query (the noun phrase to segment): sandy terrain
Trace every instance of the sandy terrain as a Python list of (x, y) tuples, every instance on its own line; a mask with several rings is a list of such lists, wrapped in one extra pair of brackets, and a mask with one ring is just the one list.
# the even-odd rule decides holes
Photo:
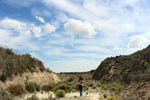
[[(99, 92), (94, 90), (92, 91), (86, 91), (84, 92), (82, 97), (80, 97), (79, 92), (69, 93), (68, 92), (64, 98), (58, 98), (55, 100), (102, 100), (103, 98), (103, 94), (111, 95), (110, 94), (110, 92), (106, 91), (99, 91)], [(48, 98), (51, 94), (54, 99), (55, 97), (55, 95), (51, 92), (47, 93), (45, 92), (41, 93), (43, 92), (39, 92), (35, 94), (38, 98), (41, 100)], [(31, 97), (33, 95), (35, 95), (33, 94), (28, 94), (24, 96), (21, 100), (26, 100), (26, 98)]]
[(12, 84), (24, 84), (26, 82), (33, 82), (37, 83), (41, 85), (51, 83), (58, 83), (60, 80), (58, 76), (54, 73), (46, 72), (37, 72), (31, 73), (27, 72), (29, 73), (24, 73), (20, 76), (21, 75), (14, 76), (12, 80), (10, 79), (9, 79), (4, 83), (0, 81), (0, 88), (5, 89)]

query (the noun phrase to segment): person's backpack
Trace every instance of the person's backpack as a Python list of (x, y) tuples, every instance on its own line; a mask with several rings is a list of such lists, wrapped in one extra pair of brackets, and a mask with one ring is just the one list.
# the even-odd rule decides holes
[(79, 88), (80, 89), (84, 88), (83, 87), (80, 83)]

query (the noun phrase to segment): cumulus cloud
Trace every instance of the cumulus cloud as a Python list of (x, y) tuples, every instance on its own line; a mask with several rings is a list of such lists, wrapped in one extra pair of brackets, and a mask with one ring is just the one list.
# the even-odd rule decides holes
[(19, 31), (24, 30), (24, 27), (26, 27), (26, 24), (22, 22), (12, 19), (6, 17), (6, 18), (3, 19), (0, 23), (0, 25), (4, 28), (10, 29), (14, 29)]
[(55, 31), (56, 29), (54, 26), (48, 23), (47, 22), (44, 26), (44, 32), (46, 33), (50, 33)]
[(42, 31), (41, 27), (37, 26), (34, 26), (32, 30), (32, 31), (34, 34), (34, 36), (38, 38), (41, 37), (42, 33)]
[(145, 37), (136, 35), (137, 36), (132, 37), (131, 40), (128, 45), (128, 48), (132, 50), (136, 50), (141, 49), (147, 46), (150, 42), (150, 40), (149, 40), (146, 38)]
[(88, 22), (87, 21), (85, 22), (81, 22), (83, 21), (73, 19), (69, 19), (67, 23), (64, 24), (64, 28), (69, 32), (79, 34), (83, 36), (91, 37), (92, 36), (96, 34), (96, 33), (93, 26)]
[(17, 32), (21, 34), (24, 34), (28, 36), (31, 34), (30, 29), (28, 28), (26, 23), (13, 19), (7, 18), (8, 17), (4, 18), (4, 19), (0, 21), (0, 26), (5, 29), (10, 29)]
[(38, 25), (38, 26), (33, 23), (26, 23), (18, 20), (12, 19), (7, 17), (1, 20), (0, 23), (0, 28), (7, 29), (9, 29), (20, 34), (23, 34), (27, 36), (31, 36), (31, 34), (34, 34), (35, 37), (38, 38), (42, 36), (44, 36), (55, 31), (56, 29), (54, 26), (49, 23), (45, 23), (44, 19), (42, 17), (36, 16), (36, 19), (45, 24)]
[(42, 17), (38, 16), (35, 16), (36, 19), (42, 23), (45, 23), (45, 21)]
[(46, 35), (51, 33), (54, 32), (55, 32), (56, 28), (52, 25), (49, 23), (47, 23), (43, 25), (37, 26), (33, 24), (32, 27), (32, 32), (33, 32), (35, 37), (38, 38), (39, 38)]

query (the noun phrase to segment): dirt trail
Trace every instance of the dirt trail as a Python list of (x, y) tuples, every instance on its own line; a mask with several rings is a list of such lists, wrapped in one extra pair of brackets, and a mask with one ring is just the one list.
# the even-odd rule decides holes
[(59, 100), (99, 100), (99, 93), (91, 93), (85, 94), (85, 92), (81, 98), (79, 95), (79, 93), (71, 93), (67, 94), (65, 98), (56, 99)]
[[(64, 98), (58, 98), (55, 100), (103, 100), (103, 95), (105, 94), (110, 95), (110, 92), (108, 91), (86, 91), (84, 92), (82, 97), (80, 97), (79, 92), (69, 93), (68, 92)], [(55, 97), (55, 96), (52, 92), (46, 93), (47, 92), (41, 93), (43, 92), (39, 92), (35, 94), (37, 97), (41, 100), (48, 98), (51, 94), (54, 99)], [(31, 95), (35, 95), (33, 94), (27, 94), (29, 95), (25, 95), (23, 99), (20, 100), (26, 100), (27, 98), (33, 96)]]

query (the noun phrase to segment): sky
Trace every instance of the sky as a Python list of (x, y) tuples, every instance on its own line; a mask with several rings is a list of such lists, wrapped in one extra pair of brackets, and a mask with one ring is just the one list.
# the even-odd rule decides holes
[(5, 47), (12, 48), (16, 52), (24, 54), (29, 53), (34, 57), (38, 58), (44, 63), (45, 67), (49, 68), (55, 72), (79, 72), (92, 70), (97, 68), (101, 61), (108, 57), (112, 57), (122, 55), (127, 55), (147, 47), (150, 43), (150, 0), (0, 0), (0, 46)]

